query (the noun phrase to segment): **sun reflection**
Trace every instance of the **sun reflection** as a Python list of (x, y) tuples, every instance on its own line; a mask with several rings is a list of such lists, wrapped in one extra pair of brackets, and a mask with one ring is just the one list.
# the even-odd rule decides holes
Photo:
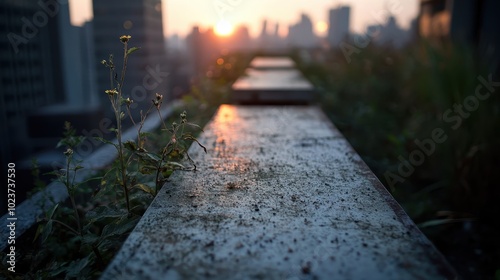
[(224, 160), (215, 164), (214, 167), (217, 170), (236, 170), (238, 166), (233, 166), (235, 163), (231, 161), (234, 160), (235, 148), (234, 141), (238, 142), (238, 138), (239, 134), (237, 132), (239, 119), (237, 115), (237, 109), (233, 106), (224, 104), (220, 106), (213, 123), (213, 127), (211, 129), (216, 133), (216, 145), (214, 148), (215, 156), (220, 159), (224, 159)]
[[(226, 125), (226, 123), (230, 123), (234, 122), (237, 118), (237, 110), (234, 106), (222, 104), (219, 108), (219, 110), (217, 116), (216, 123), (218, 124), (220, 123)], [(221, 127), (217, 128), (221, 130)]]

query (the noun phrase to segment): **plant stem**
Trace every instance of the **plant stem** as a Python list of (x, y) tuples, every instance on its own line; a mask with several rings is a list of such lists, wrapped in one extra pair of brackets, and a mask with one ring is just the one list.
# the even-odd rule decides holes
[(161, 112), (159, 108), (156, 108), (161, 122), (162, 123), (165, 130), (167, 129), (166, 125), (161, 114)]
[(122, 92), (126, 70), (127, 64), (127, 41), (124, 44), (124, 55), (122, 71), (120, 79), (120, 82), (118, 86), (118, 93), (116, 101), (115, 111), (115, 115), (117, 122), (117, 127), (118, 155), (120, 163), (123, 191), (124, 189), (127, 210), (130, 215), (130, 205), (128, 189), (127, 182), (127, 178), (125, 162), (124, 157), (124, 152), (122, 140), (122, 128), (121, 117), (122, 109), (121, 111)]
[[(77, 223), (78, 233), (80, 235), (82, 234), (81, 229), (80, 220), (78, 212), (74, 198), (74, 194), (72, 188), (71, 186), (70, 188), (70, 173), (69, 175), (70, 169), (70, 164), (72, 156), (71, 155), (67, 157), (66, 174), (66, 185), (65, 183), (68, 192), (74, 213), (76, 222)], [(73, 171), (76, 173), (76, 170)]]
[(162, 153), (162, 156), (156, 171), (156, 176), (155, 183), (156, 181), (155, 187), (156, 185), (155, 192), (155, 197), (158, 194), (160, 186), (160, 182), (159, 178), (161, 170), (161, 167), (163, 163), (166, 153), (164, 150)]

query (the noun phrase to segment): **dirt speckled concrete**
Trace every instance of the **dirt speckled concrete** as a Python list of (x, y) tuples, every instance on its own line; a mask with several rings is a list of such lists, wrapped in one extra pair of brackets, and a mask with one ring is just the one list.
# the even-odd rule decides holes
[(222, 105), (214, 118), (207, 126), (200, 140), (209, 149), (206, 155), (196, 146), (192, 146), (191, 155), (198, 164), (198, 172), (176, 172), (163, 188), (103, 275), (101, 279), (455, 279), (454, 271), (415, 226), (343, 137), (316, 107), (247, 107)]

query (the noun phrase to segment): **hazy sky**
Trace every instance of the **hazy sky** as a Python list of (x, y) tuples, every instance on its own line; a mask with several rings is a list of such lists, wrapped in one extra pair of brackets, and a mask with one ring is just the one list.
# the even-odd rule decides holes
[[(286, 34), (289, 25), (299, 21), (301, 13), (309, 15), (319, 31), (322, 22), (328, 22), (328, 9), (343, 5), (351, 5), (351, 30), (358, 32), (363, 32), (367, 24), (373, 24), (390, 13), (396, 16), (400, 25), (406, 28), (411, 20), (417, 15), (419, 0), (346, 0), (342, 1), (328, 0), (163, 0), (163, 15), (165, 34), (170, 35), (177, 33), (183, 35), (189, 33), (193, 25), (198, 25), (202, 27), (215, 26), (222, 18), (236, 26), (242, 24), (248, 25), (253, 36), (257, 35), (260, 31), (263, 19), (268, 19), (268, 26), (272, 26), (276, 23), (280, 23), (280, 34)], [(77, 25), (88, 19), (92, 18), (92, 0), (70, 0), (72, 22)]]

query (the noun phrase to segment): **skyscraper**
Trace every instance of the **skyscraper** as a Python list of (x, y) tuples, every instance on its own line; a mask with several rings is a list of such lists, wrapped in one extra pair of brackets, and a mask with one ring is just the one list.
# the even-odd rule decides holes
[[(94, 21), (93, 19), (96, 61), (108, 60), (110, 54), (114, 54), (114, 62), (118, 69), (121, 69), (123, 54), (123, 48), (119, 40), (120, 35), (128, 35), (132, 36), (129, 46), (142, 48), (131, 55), (128, 61), (127, 72), (123, 90), (124, 97), (129, 97), (135, 101), (134, 105), (142, 109), (149, 107), (152, 98), (156, 92), (163, 94), (166, 100), (170, 99), (167, 92), (168, 69), (162, 19), (162, 5), (161, 0), (136, 0), (132, 1), (110, 0), (94, 0), (93, 5)], [(104, 91), (111, 87), (108, 69), (96, 62), (97, 71), (98, 91), (105, 106), (110, 106)]]
[[(13, 162), (16, 167), (16, 199), (19, 204), (26, 198), (26, 194), (33, 186), (31, 173), (32, 159), (36, 158), (43, 174), (51, 169), (63, 156), (62, 152), (54, 149), (62, 136), (64, 121), (70, 121), (79, 133), (84, 129), (91, 129), (95, 120), (100, 118), (96, 106), (92, 106), (92, 76), (83, 63), (89, 61), (82, 50), (92, 47), (81, 42), (89, 42), (82, 37), (82, 29), (70, 25), (68, 1), (2, 0), (0, 4), (0, 133), (0, 159), (3, 166)], [(0, 201), (0, 212), (6, 211), (5, 201)]]
[(5, 166), (6, 162), (15, 161), (33, 152), (34, 148), (28, 134), (27, 123), (28, 116), (40, 107), (65, 102), (65, 85), (62, 49), (62, 29), (65, 25), (69, 25), (69, 11), (67, 5), (59, 4), (46, 5), (45, 1), (17, 0), (0, 1), (0, 43), (1, 47), (0, 58), (0, 136), (0, 150), (2, 165)]
[(330, 47), (336, 47), (349, 35), (350, 21), (350, 6), (340, 6), (335, 9), (331, 9), (329, 12), (329, 26), (327, 38), (330, 45)]
[(305, 48), (314, 47), (318, 45), (318, 41), (314, 33), (313, 28), (312, 22), (308, 16), (302, 13), (300, 22), (296, 23), (297, 24), (289, 26), (289, 31), (287, 39), (288, 39), (288, 44), (293, 47), (298, 47)]

